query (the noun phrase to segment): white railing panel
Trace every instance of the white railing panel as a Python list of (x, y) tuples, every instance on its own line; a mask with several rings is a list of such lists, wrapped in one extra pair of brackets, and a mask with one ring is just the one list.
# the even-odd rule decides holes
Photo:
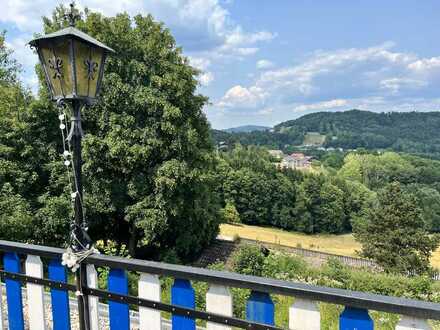
[[(26, 284), (27, 296), (28, 316), (29, 320), (29, 330), (45, 330), (46, 328), (45, 314), (44, 297), (44, 289), (42, 285), (31, 283), (29, 282)], [(40, 257), (32, 255), (28, 255), (26, 259), (25, 265), (26, 275), (33, 277), (39, 278), (43, 278), (43, 264)]]
[(408, 316), (402, 316), (397, 326), (396, 325), (396, 330), (431, 330), (432, 328), (425, 319), (416, 318)]
[(315, 301), (299, 298), (295, 298), (294, 303), (290, 306), (289, 311), (289, 330), (320, 330), (320, 312), (316, 302)]
[[(99, 298), (95, 296), (89, 295), (88, 298), (89, 310), (90, 326), (90, 330), (100, 330), (99, 321)], [(85, 267), (87, 267), (87, 284), (89, 288), (98, 288), (98, 279), (96, 270), (94, 265), (89, 264)]]
[[(138, 293), (139, 297), (149, 300), (160, 302), (161, 291), (159, 277), (156, 275), (141, 273), (139, 281)], [(139, 322), (140, 330), (161, 330), (161, 316), (160, 311), (144, 307), (139, 307)]]
[[(219, 314), (227, 316), (232, 316), (233, 313), (232, 296), (228, 288), (224, 286), (216, 285), (211, 285), (206, 295), (206, 310), (212, 313)], [(231, 330), (231, 327), (211, 322), (207, 322), (207, 330)]]

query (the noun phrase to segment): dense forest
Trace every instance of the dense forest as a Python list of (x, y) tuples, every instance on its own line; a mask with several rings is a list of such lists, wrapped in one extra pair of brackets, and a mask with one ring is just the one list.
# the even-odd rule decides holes
[(220, 165), (217, 173), (219, 185), (218, 190), (223, 202), (227, 219), (235, 219), (230, 215), (236, 213), (235, 221), (249, 224), (271, 226), (308, 233), (339, 233), (351, 231), (353, 225), (357, 222), (365, 220), (367, 210), (373, 207), (378, 201), (378, 194), (391, 183), (399, 183), (404, 193), (416, 198), (421, 209), (426, 229), (436, 232), (440, 231), (440, 162), (411, 155), (392, 152), (381, 153), (350, 153), (340, 162), (333, 162), (330, 154), (326, 157), (320, 170), (308, 173), (288, 169), (280, 170), (276, 168), (269, 154), (265, 149), (253, 146), (245, 147), (238, 145), (233, 150), (220, 153)]
[(346, 149), (356, 149), (360, 148), (371, 149), (388, 149), (411, 153), (428, 154), (432, 156), (440, 156), (440, 112), (375, 113), (367, 111), (353, 110), (342, 112), (322, 112), (310, 114), (294, 120), (284, 122), (277, 125), (270, 131), (231, 134), (220, 131), (213, 131), (215, 141), (224, 141), (229, 144), (240, 143), (244, 145), (260, 145), (284, 150), (290, 146), (303, 144), (305, 135), (309, 132), (316, 132), (326, 136), (323, 147), (336, 147)]

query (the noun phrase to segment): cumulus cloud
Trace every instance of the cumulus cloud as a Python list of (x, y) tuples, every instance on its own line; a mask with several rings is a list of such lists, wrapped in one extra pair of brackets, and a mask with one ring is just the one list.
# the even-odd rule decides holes
[[(157, 20), (165, 22), (180, 43), (185, 46), (185, 51), (192, 52), (206, 51), (216, 49), (220, 51), (229, 51), (273, 39), (276, 35), (267, 31), (258, 31), (252, 32), (246, 31), (237, 23), (232, 20), (229, 13), (219, 0), (120, 0), (116, 1), (98, 0), (82, 0), (76, 2), (79, 8), (87, 7), (93, 11), (101, 12), (106, 15), (114, 15), (121, 12), (126, 12), (132, 15), (141, 14), (152, 14)], [(50, 16), (56, 4), (50, 0), (36, 0), (32, 1), (20, 0), (2, 0), (2, 14), (0, 18), (0, 22), (14, 24), (15, 27), (23, 32), (30, 33), (41, 31), (41, 16)], [(67, 6), (69, 1), (61, 1)]]
[(274, 63), (268, 60), (264, 59), (257, 61), (257, 63), (256, 65), (257, 69), (263, 70), (270, 69), (274, 67)]
[(210, 85), (213, 80), (214, 80), (214, 76), (212, 72), (205, 72), (199, 76), (199, 81), (202, 86), (206, 86)]
[(427, 81), (420, 80), (408, 78), (387, 78), (389, 79), (384, 79), (380, 81), (380, 87), (391, 92), (391, 94), (396, 95), (403, 89), (418, 89), (424, 87), (428, 85)]
[(241, 27), (236, 27), (232, 33), (228, 35), (226, 39), (226, 43), (233, 46), (235, 45), (250, 44), (254, 44), (261, 41), (267, 41), (272, 40), (275, 36), (274, 34), (266, 31), (262, 31), (255, 33), (244, 33)]
[(208, 58), (198, 57), (188, 56), (188, 59), (191, 65), (197, 69), (203, 71), (207, 70), (208, 68), (211, 64), (211, 60), (207, 59)]
[(18, 62), (22, 68), (22, 79), (26, 87), (30, 88), (35, 94), (38, 89), (38, 80), (34, 72), (34, 68), (38, 60), (36, 56), (27, 44), (29, 40), (25, 36), (21, 35), (14, 38), (6, 40), (5, 46), (12, 50), (13, 50), (13, 56)]
[(310, 110), (314, 110), (316, 111), (332, 109), (339, 108), (344, 106), (347, 105), (347, 100), (343, 99), (333, 99), (335, 100), (324, 101), (316, 103), (306, 104), (299, 105), (294, 107), (293, 111), (296, 112), (305, 112)]
[(440, 57), (431, 57), (433, 58), (425, 59), (421, 59), (411, 63), (408, 66), (409, 69), (419, 72), (425, 71), (433, 69), (437, 69), (440, 68)]
[(341, 81), (345, 86), (357, 84), (355, 80), (361, 79), (357, 75), (372, 69), (380, 69), (386, 66), (392, 70), (395, 68), (403, 69), (417, 58), (414, 55), (389, 51), (393, 47), (393, 43), (385, 43), (385, 44), (373, 47), (363, 48), (342, 49), (333, 51), (316, 51), (309, 59), (298, 65), (286, 68), (266, 72), (262, 74), (256, 84), (259, 86), (270, 86), (271, 89), (282, 88), (286, 88), (300, 95), (309, 96), (321, 91), (319, 80), (326, 82), (327, 77), (338, 76), (349, 77), (349, 81), (345, 80)]
[(207, 86), (211, 84), (211, 83), (214, 79), (214, 74), (211, 72), (206, 70), (211, 66), (211, 62), (209, 59), (201, 57), (197, 57), (189, 56), (188, 58), (191, 65), (197, 69), (201, 71), (201, 73), (198, 78), (201, 85), (203, 86)]
[[(325, 51), (321, 50), (311, 53), (301, 62), (296, 60), (297, 64), (292, 66), (262, 71), (249, 86), (240, 86), (243, 91), (259, 90), (259, 95), (264, 95), (263, 102), (249, 102), (249, 106), (253, 106), (257, 109), (264, 109), (267, 103), (276, 109), (292, 109), (296, 112), (308, 112), (324, 110), (335, 110), (356, 107), (374, 109), (374, 107), (399, 105), (405, 108), (414, 107), (416, 103), (423, 107), (434, 103), (425, 101), (435, 99), (438, 94), (436, 87), (440, 81), (440, 57), (423, 58), (415, 54), (395, 51), (395, 43), (388, 42), (374, 47), (360, 48), (340, 49)], [(240, 98), (234, 98), (228, 95), (230, 89), (223, 97), (220, 103), (227, 101), (228, 108), (240, 107), (242, 103)], [(265, 67), (264, 61), (260, 66)]]
[(264, 92), (261, 88), (257, 87), (246, 88), (239, 85), (236, 85), (228, 90), (225, 94), (221, 101), (216, 104), (220, 107), (225, 108), (235, 107), (248, 108), (254, 107), (261, 103), (265, 98), (266, 96)]
[(237, 48), (231, 49), (232, 52), (238, 55), (245, 56), (252, 55), (256, 53), (259, 49), (255, 47), (239, 47)]
[[(78, 8), (82, 9), (86, 6), (91, 10), (110, 16), (122, 12), (126, 12), (131, 15), (142, 14), (152, 14), (155, 19), (164, 22), (176, 38), (178, 44), (183, 46), (184, 54), (190, 56), (190, 64), (202, 71), (199, 80), (201, 84), (206, 86), (212, 82), (214, 78), (213, 65), (229, 60), (235, 60), (254, 55), (259, 49), (258, 44), (272, 40), (276, 35), (268, 31), (246, 31), (241, 25), (234, 21), (225, 6), (225, 2), (218, 0), (120, 0), (116, 1), (98, 0), (80, 0), (76, 2)], [(36, 32), (42, 32), (41, 16), (50, 16), (54, 7), (59, 4), (49, 0), (36, 0), (32, 1), (20, 0), (2, 0), (2, 14), (0, 18), (0, 23), (12, 25), (15, 30), (19, 31), (21, 38), (26, 41), (32, 38), (32, 34)], [(25, 67), (25, 80), (35, 80), (31, 76), (36, 59), (29, 50), (24, 50), (25, 45), (18, 46), (18, 40), (8, 40), (15, 52), (15, 56)], [(64, 0), (60, 2), (67, 7), (70, 1)]]

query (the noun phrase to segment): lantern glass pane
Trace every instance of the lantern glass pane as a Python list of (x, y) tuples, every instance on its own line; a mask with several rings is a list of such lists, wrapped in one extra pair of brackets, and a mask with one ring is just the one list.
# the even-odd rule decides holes
[(101, 66), (102, 56), (102, 49), (88, 45), (90, 44), (75, 40), (74, 44), (75, 54), (75, 60), (77, 79), (77, 92), (78, 96), (94, 98), (96, 97), (97, 84), (99, 79), (99, 71)]
[(70, 59), (69, 55), (70, 53), (69, 49), (70, 43), (69, 39), (62, 39), (64, 40), (53, 41), (50, 43), (45, 43), (40, 45), (40, 49), (43, 59), (48, 78), (52, 86), (53, 99), (61, 98), (72, 94), (73, 86), (72, 71)]
[(88, 97), (88, 87), (89, 89), (87, 74), (87, 68), (84, 61), (89, 57), (90, 47), (85, 43), (75, 40), (74, 43), (75, 62), (77, 79), (77, 95), (84, 97)]
[(90, 75), (90, 81), (89, 96), (93, 98), (95, 98), (97, 93), (97, 88), (99, 77), (99, 73), (101, 69), (102, 61), (102, 49), (98, 48), (93, 48), (90, 59), (93, 66), (93, 70), (94, 70), (93, 74)]
[(67, 96), (71, 96), (73, 93), (73, 86), (72, 67), (70, 59), (70, 39), (65, 39), (56, 43), (53, 48), (54, 53), (57, 58), (61, 59), (62, 63), (61, 68), (61, 77), (60, 81), (61, 83), (62, 95)]
[(40, 63), (42, 67), (45, 78), (46, 83), (51, 96), (54, 94), (53, 91), (53, 87), (52, 82), (49, 76), (48, 69), (47, 60), (45, 56), (45, 55), (47, 52), (42, 51), (45, 49), (41, 47), (37, 47), (39, 48), (37, 49), (39, 57)]
[[(41, 46), (41, 52), (43, 56), (44, 60), (44, 65), (46, 69), (47, 75), (51, 85), (52, 85), (52, 96), (53, 98), (57, 98), (61, 96), (62, 94), (61, 85), (61, 81), (57, 77), (56, 73), (52, 67), (54, 67), (49, 63), (53, 63), (52, 61), (53, 57), (53, 53), (51, 48), (43, 46)], [(50, 60), (51, 62), (48, 61)]]

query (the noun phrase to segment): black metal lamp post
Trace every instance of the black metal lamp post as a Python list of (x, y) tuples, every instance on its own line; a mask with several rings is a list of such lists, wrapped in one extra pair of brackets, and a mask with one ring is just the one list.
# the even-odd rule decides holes
[[(75, 28), (75, 21), (80, 17), (74, 14), (74, 4), (70, 4), (71, 10), (67, 17), (70, 23), (69, 27), (47, 35), (32, 40), (29, 44), (36, 49), (52, 99), (60, 103), (71, 103), (72, 107), (71, 129), (67, 139), (71, 143), (73, 151), (74, 183), (73, 187), (74, 195), (74, 207), (75, 219), (71, 234), (73, 238), (71, 247), (73, 251), (78, 252), (88, 247), (87, 235), (85, 231), (82, 199), (83, 195), (81, 172), (82, 161), (81, 154), (81, 142), (83, 134), (81, 123), (81, 108), (85, 105), (90, 105), (95, 103), (100, 91), (106, 56), (114, 51), (102, 43)], [(82, 287), (87, 284), (86, 267), (82, 263), (76, 277), (78, 290), (80, 294), (78, 298), (78, 310), (81, 330), (89, 329), (88, 314), (88, 305), (87, 300), (82, 291)]]

